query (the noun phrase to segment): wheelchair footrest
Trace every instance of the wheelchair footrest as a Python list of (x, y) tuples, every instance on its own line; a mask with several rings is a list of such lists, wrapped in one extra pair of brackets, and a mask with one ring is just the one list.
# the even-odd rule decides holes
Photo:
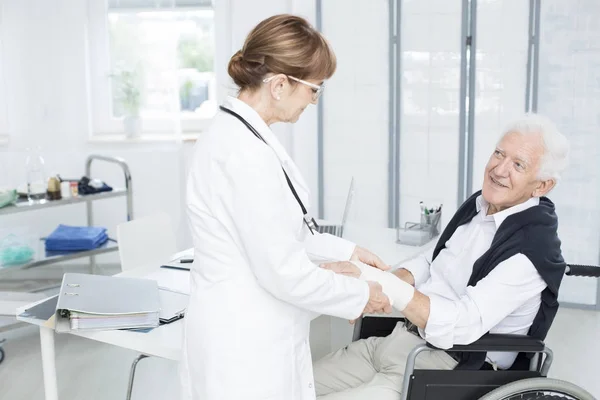
[(476, 399), (505, 384), (519, 380), (528, 378), (541, 377), (540, 373), (536, 371), (476, 371), (454, 370), (449, 371), (445, 370), (414, 370), (411, 379), (407, 398), (410, 400), (436, 400), (440, 399), (449, 400), (469, 400)]

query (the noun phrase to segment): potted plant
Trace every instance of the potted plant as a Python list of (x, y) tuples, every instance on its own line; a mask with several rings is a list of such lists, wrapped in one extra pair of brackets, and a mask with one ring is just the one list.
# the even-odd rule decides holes
[(141, 90), (140, 75), (137, 70), (122, 69), (110, 75), (115, 83), (116, 97), (124, 116), (123, 120), (125, 133), (129, 137), (136, 137), (140, 135), (141, 131), (140, 108), (141, 110)]
[(187, 78), (180, 87), (180, 106), (181, 110), (193, 110), (191, 103), (192, 89), (193, 91), (194, 84), (191, 79)]

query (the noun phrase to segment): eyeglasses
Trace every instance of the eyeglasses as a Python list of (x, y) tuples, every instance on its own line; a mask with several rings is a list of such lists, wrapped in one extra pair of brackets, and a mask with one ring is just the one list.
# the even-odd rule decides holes
[[(298, 78), (288, 75), (285, 76), (295, 81), (303, 84), (310, 87), (312, 89), (313, 93), (312, 99), (313, 101), (317, 101), (319, 99), (323, 92), (325, 87), (325, 84), (317, 85)], [(273, 75), (273, 76), (264, 79), (262, 83), (267, 83), (274, 79), (277, 75)]]

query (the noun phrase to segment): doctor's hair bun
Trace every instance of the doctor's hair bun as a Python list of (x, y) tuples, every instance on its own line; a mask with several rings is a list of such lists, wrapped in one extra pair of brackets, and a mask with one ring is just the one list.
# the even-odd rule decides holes
[(261, 62), (251, 61), (245, 58), (241, 50), (239, 50), (231, 57), (228, 67), (228, 73), (238, 87), (243, 88), (252, 88), (260, 86), (262, 78), (268, 71), (267, 67), (264, 64), (264, 60)]
[[(262, 21), (249, 33), (241, 50), (237, 51), (230, 59), (228, 67), (228, 73), (241, 91), (258, 89), (261, 85), (263, 80), (269, 73), (286, 75), (301, 79), (325, 80), (332, 76), (336, 68), (336, 57), (325, 38), (303, 18), (288, 14), (273, 16)], [(296, 81), (288, 80), (290, 84), (295, 85)]]

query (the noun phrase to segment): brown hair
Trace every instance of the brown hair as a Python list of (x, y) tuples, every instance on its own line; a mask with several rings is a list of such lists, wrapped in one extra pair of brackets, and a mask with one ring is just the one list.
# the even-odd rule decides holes
[(295, 15), (284, 14), (273, 16), (262, 21), (252, 30), (246, 39), (243, 48), (235, 53), (229, 61), (228, 73), (241, 90), (252, 90), (258, 88), (267, 73), (280, 73), (293, 76), (300, 79), (326, 79), (332, 76), (336, 68), (336, 57), (325, 38), (304, 19)]

